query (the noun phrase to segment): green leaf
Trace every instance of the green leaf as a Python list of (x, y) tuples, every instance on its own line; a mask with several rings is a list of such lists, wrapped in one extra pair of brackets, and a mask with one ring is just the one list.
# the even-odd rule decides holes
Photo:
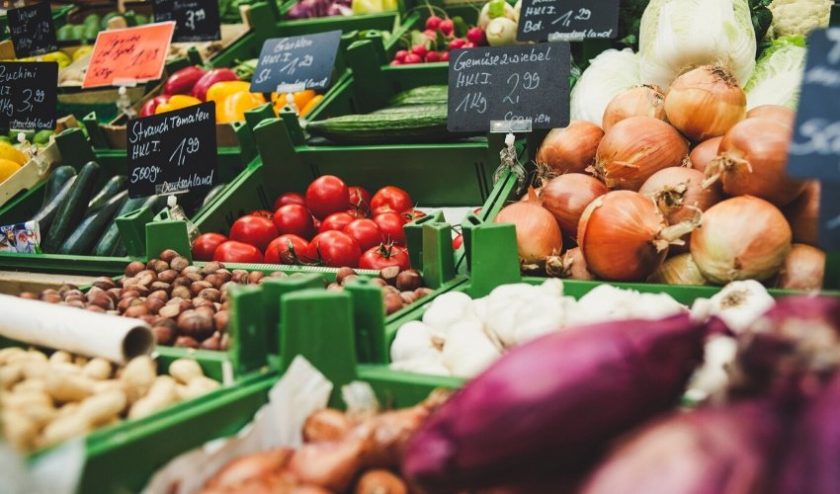
[(461, 16), (456, 16), (451, 18), (453, 22), (454, 26), (454, 32), (456, 37), (465, 37), (469, 28), (469, 26)]
[(491, 19), (504, 16), (505, 10), (505, 0), (490, 0), (488, 14)]
[(435, 45), (434, 50), (437, 51), (443, 50), (445, 49), (447, 45), (447, 41), (444, 35), (439, 31), (437, 31), (436, 34)]

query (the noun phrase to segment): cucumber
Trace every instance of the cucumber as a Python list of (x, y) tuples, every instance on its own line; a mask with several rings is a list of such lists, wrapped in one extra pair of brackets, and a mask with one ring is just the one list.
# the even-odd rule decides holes
[(95, 243), (114, 216), (119, 208), (125, 203), (128, 197), (128, 191), (126, 190), (113, 196), (99, 208), (91, 212), (84, 218), (76, 229), (65, 241), (59, 249), (59, 254), (71, 254), (82, 255), (89, 254)]
[(451, 138), (446, 129), (447, 111), (446, 105), (425, 105), (416, 107), (411, 111), (381, 111), (363, 115), (348, 115), (311, 122), (307, 125), (307, 131), (314, 136), (320, 136), (342, 144), (374, 144), (404, 142), (424, 142)]
[(89, 202), (93, 194), (93, 190), (101, 167), (95, 162), (91, 161), (84, 165), (78, 175), (71, 192), (64, 198), (57, 211), (52, 225), (42, 245), (44, 252), (55, 252), (62, 244), (66, 238), (77, 225), (84, 216)]
[(210, 190), (205, 197), (201, 203), (201, 207), (205, 207), (209, 204), (225, 190), (226, 184), (219, 184), (210, 189)]
[(93, 210), (105, 204), (112, 197), (125, 188), (127, 177), (121, 175), (117, 175), (110, 178), (105, 184), (98, 194), (89, 202), (88, 207), (89, 210)]
[(129, 198), (115, 214), (112, 222), (93, 249), (93, 255), (100, 256), (112, 256), (117, 248), (122, 245), (119, 228), (116, 219), (121, 216), (141, 208), (154, 206), (157, 196)]
[(65, 166), (67, 165), (55, 168), (48, 180), (46, 185), (44, 199), (42, 203), (42, 209), (49, 203), (51, 202), (58, 192), (62, 190), (66, 182), (72, 177), (76, 177), (76, 170), (71, 166)]
[(75, 175), (69, 177), (63, 184), (62, 188), (56, 193), (52, 195), (52, 199), (44, 205), (30, 220), (38, 223), (41, 238), (44, 239), (47, 237), (51, 225), (61, 204), (65, 201), (66, 198), (70, 193), (77, 178)]
[(390, 102), (391, 106), (417, 105), (434, 104), (446, 104), (448, 95), (448, 86), (444, 85), (434, 85), (430, 86), (423, 86), (404, 91), (394, 96)]

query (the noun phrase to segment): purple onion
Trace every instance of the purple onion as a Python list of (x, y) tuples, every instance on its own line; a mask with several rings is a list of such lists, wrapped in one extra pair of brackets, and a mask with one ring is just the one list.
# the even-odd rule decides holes
[(346, 6), (339, 3), (334, 3), (327, 9), (327, 16), (349, 16), (353, 15), (352, 9)]
[(402, 469), (415, 482), (433, 492), (444, 492), (461, 488), (501, 484), (526, 479), (543, 465), (555, 472), (574, 472), (589, 461), (607, 442), (622, 432), (673, 406), (681, 395), (689, 376), (702, 359), (705, 327), (683, 314), (659, 321), (639, 320), (613, 322), (566, 330), (545, 336), (513, 350), (468, 384), (432, 416), (408, 445)]
[(778, 494), (833, 494), (840, 493), (840, 418), (840, 374), (836, 374), (824, 391), (807, 406), (799, 418), (795, 428), (791, 446), (788, 451), (782, 470), (781, 480), (779, 484)]
[(301, 0), (291, 8), (286, 14), (287, 18), (292, 19), (319, 18), (327, 16), (328, 10), (332, 4), (332, 0)]
[(784, 446), (786, 419), (771, 401), (747, 401), (737, 404), (719, 407), (711, 407), (689, 412), (675, 412), (644, 427), (625, 441), (606, 458), (585, 483), (579, 494), (607, 494), (630, 493), (659, 494), (754, 494), (768, 492), (774, 473), (774, 454)]

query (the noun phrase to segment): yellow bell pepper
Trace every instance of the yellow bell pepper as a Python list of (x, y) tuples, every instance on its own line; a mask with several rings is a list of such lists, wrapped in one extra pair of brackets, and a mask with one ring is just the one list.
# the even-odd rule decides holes
[(155, 109), (155, 115), (171, 111), (178, 110), (191, 106), (201, 104), (200, 100), (191, 96), (183, 95), (173, 95), (167, 102), (159, 104)]
[[(316, 92), (310, 88), (306, 90), (300, 91), (293, 93), (293, 98), (295, 106), (298, 112), (301, 113), (303, 108), (314, 98), (316, 97)], [(272, 93), (271, 96), (274, 110), (278, 113), (287, 105), (287, 93)]]
[(246, 81), (221, 81), (212, 85), (208, 90), (206, 96), (206, 101), (213, 101), (217, 103), (217, 105), (223, 102), (229, 96), (236, 93), (246, 92), (246, 93), (250, 92), (250, 83)]
[(48, 62), (52, 61), (57, 62), (60, 68), (64, 68), (70, 65), (72, 62), (71, 58), (68, 55), (61, 51), (56, 51), (41, 55), (40, 58), (43, 61)]
[(324, 95), (318, 95), (313, 98), (309, 100), (306, 104), (300, 111), (300, 117), (305, 117), (314, 110), (323, 99), (324, 99)]
[(93, 52), (93, 45), (83, 45), (74, 51), (72, 55), (72, 61), (76, 61), (85, 56)]
[(244, 91), (232, 94), (228, 96), (220, 103), (216, 102), (216, 119), (217, 123), (229, 123), (241, 121), (245, 119), (245, 112), (253, 109), (265, 103), (264, 97), (261, 94)]

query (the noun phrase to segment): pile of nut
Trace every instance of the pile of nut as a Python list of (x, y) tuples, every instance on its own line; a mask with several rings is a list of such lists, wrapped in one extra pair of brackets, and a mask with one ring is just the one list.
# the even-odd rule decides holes
[[(369, 281), (382, 287), (385, 313), (389, 315), (425, 296), (429, 295), (433, 290), (429, 288), (423, 287), (423, 279), (419, 272), (413, 269), (403, 270), (396, 266), (391, 266), (381, 270), (379, 276)], [(352, 268), (344, 267), (338, 270), (335, 282), (330, 284), (326, 289), (333, 290), (341, 290), (344, 284), (359, 277)]]
[(48, 355), (37, 350), (11, 347), (0, 350), (0, 405), (4, 435), (17, 450), (26, 451), (46, 447), (120, 421), (124, 418), (142, 418), (180, 401), (194, 398), (219, 388), (220, 383), (205, 376), (197, 361), (183, 358), (173, 361), (168, 368), (169, 375), (158, 375), (157, 364), (148, 356), (136, 357), (121, 368), (102, 358), (87, 358), (60, 351)]

